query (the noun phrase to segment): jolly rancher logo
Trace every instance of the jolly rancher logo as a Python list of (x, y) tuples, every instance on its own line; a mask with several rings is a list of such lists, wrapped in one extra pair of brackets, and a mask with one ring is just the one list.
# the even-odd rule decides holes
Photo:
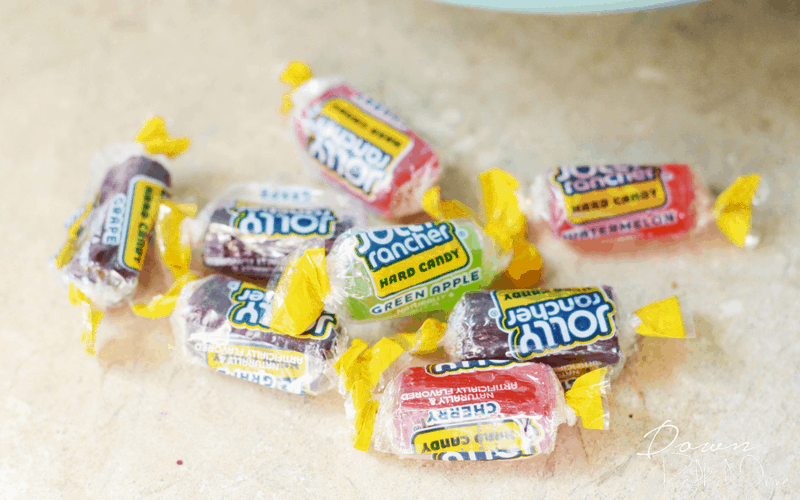
[(348, 189), (369, 199), (373, 198), (375, 193), (390, 177), (392, 171), (404, 154), (412, 140), (408, 135), (369, 114), (353, 103), (343, 98), (335, 97), (325, 102), (317, 116), (310, 121), (312, 132), (308, 145), (308, 153), (323, 166), (345, 180), (345, 185)]
[(555, 290), (505, 290), (493, 291), (491, 295), (499, 313), (496, 321), (499, 328), (508, 333), (508, 345), (513, 356), (520, 360), (527, 360), (545, 354), (568, 349), (577, 345), (590, 344), (598, 340), (610, 338), (615, 334), (616, 328), (613, 320), (614, 304), (600, 287)]
[(232, 208), (230, 226), (238, 230), (245, 235), (260, 235), (274, 237), (289, 237), (293, 236), (306, 237), (329, 237), (334, 233), (338, 219), (331, 210), (324, 208), (283, 208), (273, 207), (265, 208), (243, 207)]
[(471, 256), (463, 243), (456, 234), (456, 227), (451, 222), (442, 222), (386, 228), (366, 231), (356, 234), (357, 241), (356, 254), (364, 260), (370, 272), (377, 297), (385, 298), (470, 266)]

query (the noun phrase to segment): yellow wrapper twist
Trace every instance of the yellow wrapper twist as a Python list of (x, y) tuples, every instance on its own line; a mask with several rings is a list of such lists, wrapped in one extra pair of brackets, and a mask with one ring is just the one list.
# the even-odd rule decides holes
[(588, 429), (607, 430), (609, 426), (609, 415), (606, 398), (609, 384), (608, 379), (608, 368), (603, 367), (585, 374), (576, 379), (571, 389), (565, 393), (565, 400), (581, 419), (583, 426)]
[(277, 285), (273, 300), (272, 309), (274, 315), (271, 320), (270, 327), (274, 330), (287, 335), (298, 337), (314, 322), (318, 319), (323, 310), (324, 300), (330, 292), (330, 286), (326, 267), (325, 248), (314, 248), (305, 251), (299, 258), (291, 262), (282, 275)]
[(55, 264), (57, 269), (61, 269), (65, 264), (71, 260), (74, 254), (77, 249), (76, 244), (81, 231), (83, 222), (93, 208), (93, 203), (87, 203), (81, 215), (72, 223), (68, 229), (68, 234), (67, 241), (55, 259)]
[(690, 338), (694, 336), (694, 330), (691, 321), (684, 322), (683, 314), (677, 297), (673, 296), (647, 305), (634, 312), (631, 317), (631, 325), (638, 334), (649, 337), (676, 338)]
[(189, 269), (191, 261), (191, 249), (188, 241), (184, 242), (181, 237), (181, 225), (186, 218), (196, 215), (196, 206), (189, 204), (179, 204), (167, 199), (162, 199), (159, 209), (158, 219), (156, 225), (156, 238), (158, 249), (163, 261), (169, 267), (174, 279), (173, 284), (165, 293), (155, 296), (146, 304), (133, 304), (131, 307), (134, 313), (140, 316), (152, 319), (166, 317), (173, 311), (182, 288), (189, 282), (198, 278)]
[(375, 418), (379, 404), (373, 398), (373, 391), (380, 381), (382, 375), (403, 353), (424, 354), (434, 351), (444, 331), (444, 325), (436, 320), (427, 319), (416, 333), (403, 333), (381, 339), (371, 348), (362, 339), (355, 339), (350, 347), (339, 359), (334, 366), (342, 381), (345, 389), (350, 394), (356, 414), (354, 421), (353, 438), (354, 448), (368, 452), (374, 427)]
[(470, 218), (477, 219), (476, 214), (467, 206), (457, 200), (441, 200), (441, 188), (437, 186), (430, 189), (423, 194), (422, 204), (425, 211), (433, 218), (437, 220), (443, 220), (461, 218)]
[(301, 61), (291, 61), (280, 77), (280, 81), (290, 85), (291, 89), (283, 94), (283, 99), (281, 111), (284, 115), (292, 109), (293, 105), (291, 98), (292, 94), (301, 84), (310, 79), (313, 75), (309, 66), (305, 63)]
[[(540, 279), (543, 265), (542, 259), (535, 247), (527, 239), (527, 221), (519, 205), (516, 194), (520, 184), (512, 175), (495, 167), (479, 175), (485, 213), (484, 231), (506, 252), (513, 252), (511, 261), (505, 273), (513, 282), (517, 288), (532, 288)], [(456, 200), (441, 200), (440, 189), (436, 187), (426, 192), (423, 198), (423, 209), (433, 218), (438, 221), (455, 218), (466, 217), (477, 218), (472, 210)]]
[(716, 200), (714, 210), (714, 215), (718, 226), (722, 233), (735, 244), (740, 247), (744, 247), (746, 238), (750, 233), (752, 217), (752, 202), (761, 180), (760, 176), (756, 174), (738, 177)]
[(186, 137), (172, 137), (168, 132), (163, 118), (159, 117), (155, 117), (148, 120), (140, 130), (135, 139), (137, 142), (141, 142), (149, 153), (154, 154), (164, 154), (170, 158), (174, 158), (186, 151), (190, 145), (190, 139)]
[(96, 339), (96, 331), (99, 324), (104, 315), (104, 312), (94, 307), (91, 301), (73, 283), (69, 283), (68, 298), (73, 306), (80, 306), (84, 315), (84, 323), (81, 338), (86, 353), (92, 356), (96, 356), (96, 351), (95, 347)]

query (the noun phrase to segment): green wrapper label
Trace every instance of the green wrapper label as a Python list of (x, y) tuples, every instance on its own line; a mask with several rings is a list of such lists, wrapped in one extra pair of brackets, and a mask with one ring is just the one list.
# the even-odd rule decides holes
[(470, 222), (453, 223), (448, 221), (354, 232), (356, 242), (353, 276), (363, 276), (350, 283), (347, 304), (351, 317), (357, 320), (372, 320), (406, 316), (428, 311), (451, 309), (465, 292), (485, 288), (497, 274), (497, 270), (486, 270), (482, 267), (484, 254), (478, 227)]

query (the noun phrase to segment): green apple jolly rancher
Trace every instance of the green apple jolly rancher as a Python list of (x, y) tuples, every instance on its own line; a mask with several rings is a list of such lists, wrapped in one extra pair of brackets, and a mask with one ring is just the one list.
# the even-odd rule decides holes
[[(426, 312), (451, 310), (465, 292), (487, 288), (498, 276), (509, 268), (515, 253), (515, 239), (524, 238), (524, 217), (515, 202), (497, 203), (485, 200), (487, 224), (483, 227), (462, 212), (461, 218), (411, 225), (389, 226), (365, 229), (353, 228), (338, 237), (326, 258), (323, 248), (312, 248), (290, 263), (278, 284), (273, 302), (271, 326), (281, 331), (302, 333), (324, 307), (341, 317), (356, 321), (372, 321), (403, 317)], [(508, 174), (495, 170), (484, 177), (486, 185), (501, 180), (512, 183), (517, 182)], [(509, 228), (501, 232), (514, 237), (498, 237), (499, 228)]]
[[(305, 291), (311, 283), (321, 309), (322, 304), (355, 321), (370, 321), (401, 317), (429, 311), (450, 310), (465, 292), (486, 288), (508, 265), (510, 258), (476, 223), (467, 218), (453, 221), (429, 222), (424, 224), (349, 230), (339, 237), (326, 258), (322, 248), (309, 250), (289, 268), (276, 291), (276, 295), (283, 295), (286, 311), (296, 302), (298, 308), (306, 309), (315, 300), (297, 292), (298, 287)], [(296, 314), (289, 314), (291, 323), (301, 328), (304, 321)], [(273, 323), (282, 320), (281, 312), (273, 304)], [(306, 272), (305, 267), (314, 267), (311, 273)], [(281, 287), (286, 287), (287, 293), (281, 294)]]

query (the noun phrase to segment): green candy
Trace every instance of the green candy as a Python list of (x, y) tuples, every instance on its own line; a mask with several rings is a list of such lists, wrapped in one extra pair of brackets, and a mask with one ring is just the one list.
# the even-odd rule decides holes
[(502, 252), (474, 221), (462, 219), (457, 221), (434, 222), (416, 225), (396, 226), (368, 229), (351, 229), (340, 236), (328, 257), (328, 266), (332, 292), (341, 302), (351, 318), (358, 321), (371, 321), (402, 317), (426, 312), (452, 309), (465, 292), (487, 288), (497, 276), (506, 269), (510, 256)]

